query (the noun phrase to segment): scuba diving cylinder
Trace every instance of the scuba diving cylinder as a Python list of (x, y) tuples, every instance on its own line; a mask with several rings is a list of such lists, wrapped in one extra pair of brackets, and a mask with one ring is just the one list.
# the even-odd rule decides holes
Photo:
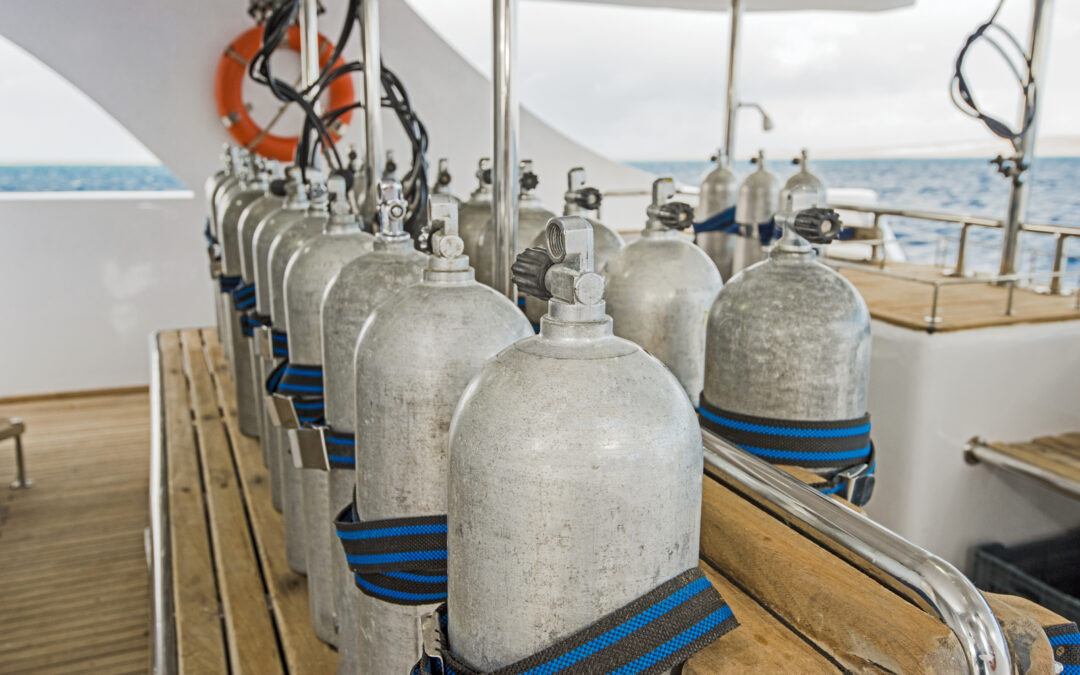
[[(533, 160), (522, 160), (519, 166), (519, 183), (520, 187), (518, 208), (517, 253), (521, 252), (543, 231), (548, 221), (555, 216), (543, 204), (535, 192), (539, 179), (533, 171)], [(493, 284), (496, 252), (494, 239), (495, 233), (493, 214), (489, 212), (484, 225), (477, 239), (475, 257), (467, 252), (475, 271), (476, 280), (489, 286)]]
[(309, 204), (300, 168), (288, 167), (283, 187), (285, 194), (281, 209), (257, 225), (253, 237), (250, 256), (254, 267), (256, 305), (255, 312), (264, 322), (254, 330), (253, 352), (257, 355), (253, 377), (259, 402), (258, 408), (263, 419), (260, 427), (264, 433), (260, 441), (269, 472), (271, 500), (274, 508), (280, 512), (282, 508), (283, 478), (280, 471), (280, 454), (287, 441), (286, 432), (272, 423), (269, 409), (265, 402), (267, 394), (266, 384), (268, 376), (287, 355), (287, 343), (284, 322), (275, 328), (272, 322), (271, 282), (269, 269), (271, 245), (280, 233), (305, 217)]
[(216, 208), (217, 196), (224, 187), (238, 182), (237, 169), (239, 162), (238, 150), (225, 144), (222, 154), (222, 168), (209, 177), (204, 184), (204, 191), (207, 203), (207, 216), (203, 233), (206, 243), (210, 275), (213, 286), (213, 302), (215, 310), (215, 324), (218, 330), (218, 335), (222, 337), (224, 320), (222, 297), (225, 292), (224, 282), (221, 278), (221, 258), (220, 241), (218, 237), (218, 216)]
[(258, 419), (251, 404), (253, 392), (249, 391), (248, 384), (251, 380), (249, 346), (244, 339), (240, 319), (243, 313), (242, 304), (250, 296), (245, 291), (241, 274), (240, 253), (240, 218), (248, 206), (263, 198), (268, 188), (268, 164), (260, 159), (241, 182), (239, 190), (235, 190), (221, 213), (219, 232), (221, 244), (221, 275), (232, 281), (233, 287), (226, 300), (225, 317), (227, 326), (226, 333), (227, 342), (221, 343), (229, 357), (229, 365), (233, 379), (237, 385), (237, 415), (240, 420), (240, 432), (247, 436), (257, 436), (259, 431)]
[(735, 223), (735, 211), (739, 188), (739, 184), (735, 173), (726, 165), (724, 152), (721, 148), (712, 158), (718, 165), (704, 177), (701, 183), (699, 205), (696, 212), (698, 221), (695, 227), (695, 243), (704, 250), (713, 261), (725, 281), (732, 275), (732, 261), (736, 239), (738, 235)]
[(674, 201), (677, 187), (673, 178), (659, 178), (652, 185), (652, 203), (647, 210), (648, 219), (640, 237), (612, 258), (604, 270), (607, 310), (613, 321), (615, 335), (635, 342), (666, 365), (679, 380), (696, 408), (703, 384), (706, 318), (722, 284), (719, 272), (704, 251), (679, 235), (679, 231), (693, 225), (694, 213), (690, 205)]
[(452, 176), (449, 170), (449, 162), (447, 158), (440, 158), (438, 161), (438, 171), (436, 177), (435, 183), (431, 190), (431, 194), (436, 194), (449, 196), (457, 206), (461, 203), (459, 199), (452, 194), (451, 185)]
[(275, 172), (263, 197), (252, 202), (241, 215), (239, 223), (239, 245), (241, 264), (241, 284), (234, 293), (234, 304), (241, 313), (239, 318), (241, 334), (246, 346), (249, 376), (246, 383), (238, 381), (236, 385), (237, 406), (241, 419), (246, 414), (255, 415), (264, 465), (269, 466), (266, 439), (269, 432), (265, 425), (266, 417), (263, 411), (263, 391), (261, 373), (259, 336), (257, 332), (260, 327), (269, 324), (269, 315), (260, 313), (258, 309), (255, 262), (253, 258), (253, 246), (255, 233), (264, 221), (280, 211), (284, 202), (285, 191), (284, 182), (280, 177), (280, 165), (275, 162), (273, 166)]
[[(364, 326), (356, 348), (356, 453), (363, 459), (356, 472), (356, 500), (351, 522), (338, 527), (354, 533), (445, 525), (449, 426), (454, 408), (471, 379), (486, 361), (516, 341), (534, 334), (528, 322), (511, 300), (475, 280), (457, 233), (457, 209), (449, 195), (432, 195), (429, 204), (432, 251), (422, 282), (402, 290), (375, 309)], [(360, 628), (360, 673), (407, 673), (419, 657), (420, 619), (445, 599), (445, 560), (355, 564), (356, 582), (362, 592), (358, 612)], [(385, 537), (361, 551), (367, 557), (399, 552), (409, 537)]]
[(817, 193), (805, 186), (789, 194), (784, 211), (776, 218), (785, 234), (766, 260), (743, 271), (724, 286), (710, 310), (706, 343), (705, 381), (699, 408), (703, 426), (767, 461), (804, 467), (822, 476), (822, 490), (840, 494), (860, 505), (868, 499), (873, 486), (873, 457), (866, 403), (871, 352), (870, 319), (866, 304), (854, 286), (838, 273), (817, 261), (811, 242), (824, 245), (835, 238), (841, 229), (835, 212), (813, 207)]
[[(294, 360), (293, 336), (288, 334), (288, 308), (285, 291), (286, 269), (294, 254), (311, 238), (323, 232), (328, 215), (327, 195), (324, 185), (309, 173), (310, 186), (309, 193), (310, 203), (306, 215), (280, 231), (270, 246), (268, 272), (270, 283), (271, 323), (279, 329), (284, 329), (289, 353), (267, 377), (267, 388), (270, 393), (266, 399), (272, 423), (288, 435), (301, 426), (300, 416), (312, 415), (314, 421), (321, 413), (321, 405), (314, 403), (315, 410), (305, 414), (306, 400), (293, 401), (294, 397), (302, 399), (309, 393), (320, 395), (321, 391), (311, 392), (306, 384), (283, 382), (286, 371)], [(306, 550), (308, 535), (304, 522), (301, 480), (301, 470), (294, 461), (291, 438), (277, 448), (278, 469), (282, 486), (282, 503), (287, 561), (292, 570), (306, 574)], [(302, 330), (318, 330), (318, 325), (301, 327)]]
[[(447, 528), (448, 562), (448, 646), (442, 651), (447, 664), (461, 663), (482, 672), (498, 670), (549, 647), (617, 610), (682, 574), (701, 575), (697, 568), (701, 500), (702, 440), (691, 403), (674, 375), (637, 345), (613, 335), (611, 318), (605, 315), (603, 278), (594, 271), (592, 228), (584, 218), (573, 216), (554, 219), (547, 227), (547, 248), (523, 251), (512, 268), (519, 291), (549, 299), (548, 315), (542, 316), (539, 334), (518, 342), (487, 361), (465, 391), (451, 422)], [(611, 668), (591, 669), (582, 661), (582, 672), (609, 672)]]
[(478, 168), (475, 174), (478, 182), (477, 188), (472, 192), (468, 201), (461, 205), (459, 212), (459, 231), (464, 247), (464, 253), (474, 264), (479, 255), (478, 247), (480, 238), (492, 217), (492, 174), (490, 158), (481, 158), (478, 163)]
[[(355, 483), (355, 400), (354, 353), (362, 327), (374, 309), (398, 291), (421, 281), (427, 256), (415, 249), (413, 239), (402, 229), (406, 206), (399, 183), (385, 183), (380, 186), (381, 210), (373, 251), (345, 265), (330, 283), (322, 300), (322, 347), (325, 401), (325, 425), (322, 432), (330, 467), (328, 504), (329, 514), (336, 515), (353, 501)], [(340, 544), (333, 540), (330, 553), (333, 576), (333, 590), (338, 628), (339, 673), (351, 675), (361, 672), (358, 665), (360, 636), (357, 621), (359, 591)], [(328, 518), (327, 527), (334, 528)]]
[[(233, 275), (227, 274), (225, 270), (228, 256), (225, 243), (225, 226), (235, 227), (235, 222), (245, 206), (258, 196), (256, 192), (248, 189), (248, 184), (258, 172), (258, 159), (249, 153), (243, 153), (237, 166), (235, 181), (228, 181), (215, 198), (216, 227), (215, 232), (220, 261), (219, 287), (220, 293), (218, 299), (221, 322), (219, 326), (219, 338), (231, 375), (235, 376), (235, 365), (231, 335), (232, 292), (238, 287), (240, 280), (239, 274)], [(245, 192), (249, 193), (239, 205), (234, 205), (236, 198)], [(225, 214), (231, 205), (236, 206), (228, 219)]]
[(827, 206), (827, 192), (824, 184), (819, 177), (809, 171), (808, 164), (808, 153), (807, 149), (802, 149), (799, 157), (793, 159), (791, 163), (799, 167), (799, 171), (792, 175), (786, 182), (780, 194), (780, 206), (786, 205), (786, 195), (790, 193), (801, 186), (806, 186), (814, 193), (817, 206)]
[(758, 155), (750, 161), (758, 166), (757, 170), (748, 175), (739, 188), (736, 208), (734, 214), (739, 233), (738, 237), (733, 243), (731, 275), (736, 274), (743, 269), (764, 259), (767, 250), (771, 247), (775, 230), (773, 220), (779, 201), (779, 178), (766, 169), (764, 151), (759, 151)]
[[(290, 430), (293, 461), (301, 461), (294, 469), (300, 469), (303, 519), (307, 545), (305, 549), (310, 612), (316, 636), (325, 642), (336, 644), (335, 604), (331, 563), (334, 541), (328, 494), (328, 466), (322, 465), (321, 436), (311, 426), (322, 422), (325, 408), (325, 385), (315, 373), (323, 372), (320, 307), (326, 288), (344, 265), (371, 251), (375, 237), (362, 230), (348, 200), (345, 179), (334, 175), (328, 182), (330, 197), (330, 215), (323, 232), (306, 240), (291, 258), (286, 269), (284, 285), (287, 331), (289, 339), (289, 362), (281, 386), (288, 386), (290, 371), (308, 371), (298, 383), (306, 388), (317, 387), (321, 392), (304, 397), (303, 409), (297, 403), (297, 415), (302, 429)], [(304, 442), (315, 442), (318, 451), (313, 462), (303, 446)]]
[[(598, 272), (602, 272), (608, 261), (621, 251), (625, 244), (623, 238), (614, 230), (602, 224), (596, 217), (602, 201), (602, 193), (596, 188), (586, 186), (586, 174), (583, 168), (577, 167), (568, 171), (568, 189), (564, 196), (564, 216), (582, 216), (592, 225), (595, 250), (595, 267)], [(534, 326), (538, 327), (541, 317), (547, 313), (547, 301), (531, 296), (524, 297), (526, 315)], [(546, 240), (546, 231), (541, 230), (529, 245), (533, 247), (544, 247)]]

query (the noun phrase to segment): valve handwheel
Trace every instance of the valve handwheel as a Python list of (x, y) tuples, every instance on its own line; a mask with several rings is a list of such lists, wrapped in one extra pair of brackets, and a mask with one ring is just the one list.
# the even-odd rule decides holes
[[(247, 77), (248, 65), (262, 45), (263, 26), (255, 26), (242, 34), (226, 49), (218, 65), (214, 85), (217, 108), (220, 119), (234, 139), (244, 147), (265, 157), (282, 161), (292, 161), (299, 141), (299, 136), (288, 137), (271, 134), (269, 128), (263, 129), (253, 120), (243, 100), (243, 86)], [(349, 105), (356, 100), (352, 77), (347, 74), (334, 80), (329, 86), (328, 108), (332, 110)], [(320, 68), (325, 69), (328, 61), (335, 47), (326, 37), (319, 35)], [(288, 30), (285, 45), (292, 50), (300, 52), (300, 29), (294, 25)], [(339, 139), (352, 116), (352, 110), (342, 116), (330, 131), (335, 141)], [(337, 68), (346, 64), (340, 56), (333, 67)]]

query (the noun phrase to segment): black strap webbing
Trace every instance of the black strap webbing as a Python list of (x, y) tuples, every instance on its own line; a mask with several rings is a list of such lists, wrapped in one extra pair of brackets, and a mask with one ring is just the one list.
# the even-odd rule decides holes
[(285, 397), (289, 399), (300, 423), (306, 426), (315, 424), (323, 419), (325, 406), (323, 395), (323, 372), (320, 365), (312, 365), (294, 364), (286, 360), (277, 366), (268, 377), (266, 385), (269, 393)]
[(327, 451), (327, 458), (331, 469), (354, 470), (356, 465), (355, 452), (355, 435), (351, 432), (345, 432), (334, 429), (328, 425), (323, 430), (324, 443)]
[(336, 518), (335, 527), (357, 586), (365, 594), (393, 604), (412, 605), (434, 604), (446, 600), (446, 536), (447, 528), (445, 515), (390, 519), (377, 521), (359, 522), (354, 504), (350, 504)]
[(1080, 675), (1080, 629), (1075, 622), (1043, 627), (1052, 647), (1055, 661), (1063, 666), (1062, 675)]
[(481, 672), (457, 658), (447, 638), (447, 608), (444, 604), (429, 618), (425, 628), (424, 652), (412, 675), (581, 675), (623, 674), (657, 675), (673, 668), (736, 627), (738, 623), (731, 610), (698, 567), (694, 567), (582, 630), (533, 655), (495, 671)]

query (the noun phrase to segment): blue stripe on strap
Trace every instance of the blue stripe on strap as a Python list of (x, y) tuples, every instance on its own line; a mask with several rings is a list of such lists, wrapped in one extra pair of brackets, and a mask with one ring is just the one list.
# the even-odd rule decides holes
[(312, 393), (323, 393), (323, 386), (307, 385), (303, 385), (288, 383), (283, 383), (278, 386), (278, 390)]
[(447, 524), (442, 524), (416, 525), (344, 532), (339, 530), (339, 538), (345, 540), (361, 540), (420, 535), (447, 534)]
[(698, 639), (733, 616), (730, 607), (724, 606), (682, 633), (648, 653), (614, 671), (611, 671), (610, 675), (633, 675), (641, 672)]
[(399, 600), (410, 601), (429, 601), (434, 602), (445, 600), (447, 596), (446, 592), (421, 594), (411, 593), (383, 588), (370, 583), (366, 581), (358, 574), (355, 575), (357, 584), (374, 594)]
[(449, 578), (445, 575), (436, 575), (428, 576), (399, 571), (382, 572), (383, 576), (422, 583), (446, 583)]
[(326, 436), (326, 441), (331, 444), (351, 447), (355, 446), (355, 439), (347, 439), (331, 436)]
[[(328, 455), (328, 460), (333, 463), (351, 465), (355, 465), (356, 461), (354, 457), (341, 455)], [(339, 539), (340, 537), (340, 531), (339, 533)]]
[[(592, 640), (542, 665), (524, 672), (522, 675), (548, 675), (558, 672), (603, 650), (628, 637), (665, 614), (675, 609), (692, 597), (711, 586), (707, 578), (700, 578), (676, 591), (639, 614)], [(646, 658), (667, 646), (663, 645), (637, 661)], [(630, 673), (639, 672), (640, 668), (636, 670), (616, 671)], [(649, 663), (654, 663), (664, 657), (661, 655)]]
[(756, 456), (772, 460), (805, 461), (840, 461), (860, 459), (869, 456), (871, 449), (869, 445), (858, 450), (835, 452), (806, 452), (777, 450), (744, 445), (738, 445), (744, 450)]
[(835, 429), (819, 429), (773, 426), (757, 424), (728, 419), (711, 412), (701, 407), (699, 413), (711, 421), (726, 427), (741, 431), (778, 436), (801, 438), (839, 438), (852, 437), (866, 434), (870, 432), (871, 426), (867, 424), (854, 427)]
[(1080, 645), (1080, 634), (1076, 633), (1068, 634), (1053, 636), (1048, 638), (1051, 645), (1055, 646), (1070, 645)]
[(360, 565), (373, 565), (422, 561), (435, 561), (447, 559), (447, 550), (413, 551), (398, 553), (359, 555), (346, 555), (348, 562)]
[(291, 366), (286, 367), (286, 374), (301, 376), (322, 377), (323, 375), (322, 369), (318, 368), (302, 368)]

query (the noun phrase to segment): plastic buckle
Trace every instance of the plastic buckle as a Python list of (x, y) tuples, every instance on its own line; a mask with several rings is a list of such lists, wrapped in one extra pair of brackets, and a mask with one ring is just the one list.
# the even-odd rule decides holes
[(324, 443), (322, 428), (304, 427), (303, 428), (289, 429), (287, 433), (289, 438), (294, 466), (299, 469), (307, 469), (325, 471), (329, 471), (329, 462)]
[(844, 496), (846, 500), (857, 506), (862, 506), (868, 502), (873, 492), (876, 480), (874, 474), (870, 472), (870, 465), (863, 463), (836, 473), (836, 480), (844, 485)]
[(438, 611), (433, 611), (422, 618), (422, 646), (423, 652), (430, 665), (437, 666), (439, 673), (445, 673), (446, 671), (442, 655), (445, 649), (442, 633), (439, 629), (439, 620)]

